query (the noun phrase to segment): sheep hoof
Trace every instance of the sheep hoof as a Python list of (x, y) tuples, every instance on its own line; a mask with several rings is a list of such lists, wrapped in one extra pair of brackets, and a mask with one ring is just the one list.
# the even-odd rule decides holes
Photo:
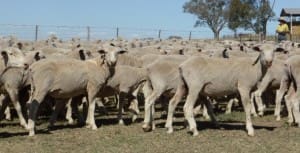
[(167, 134), (172, 134), (174, 130), (172, 129), (174, 128), (170, 127), (168, 128), (167, 129)]
[(137, 115), (133, 115), (132, 117), (132, 121), (133, 123), (136, 122), (137, 117), (138, 119)]
[(193, 133), (193, 135), (194, 137), (199, 135), (199, 133), (196, 129)]
[(92, 128), (92, 130), (97, 130), (97, 126), (95, 125), (93, 125)]
[(119, 120), (118, 124), (120, 125), (124, 125), (124, 121), (122, 120), (123, 119)]
[(259, 116), (255, 113), (252, 113), (253, 118), (254, 117), (258, 117)]
[(11, 116), (7, 116), (6, 115), (5, 120), (9, 121), (13, 121), (12, 120)]
[(280, 121), (281, 119), (280, 115), (279, 117), (278, 115), (276, 118), (276, 121)]
[(248, 133), (248, 136), (253, 137), (254, 135), (254, 133)]
[(89, 124), (85, 125), (85, 128), (89, 128), (93, 127)]
[(146, 125), (142, 125), (144, 126), (142, 127), (144, 132), (151, 132), (152, 131), (152, 127), (147, 124), (144, 124)]
[(28, 129), (28, 125), (25, 123), (24, 123), (20, 125), (22, 126), (22, 127), (26, 129)]
[(226, 111), (225, 114), (231, 114), (231, 111)]
[(68, 125), (74, 125), (74, 121), (75, 120), (72, 119), (68, 120)]
[(35, 135), (35, 132), (34, 131), (30, 131), (28, 136), (31, 137)]

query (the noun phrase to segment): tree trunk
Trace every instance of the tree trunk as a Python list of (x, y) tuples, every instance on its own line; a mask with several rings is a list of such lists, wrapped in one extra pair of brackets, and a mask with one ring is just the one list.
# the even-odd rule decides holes
[(237, 30), (235, 28), (234, 33), (234, 38), (237, 39)]
[(218, 31), (214, 31), (214, 39), (219, 40), (219, 33), (221, 32)]
[(265, 40), (266, 39), (267, 31), (267, 22), (264, 22), (263, 25), (263, 29), (262, 40)]

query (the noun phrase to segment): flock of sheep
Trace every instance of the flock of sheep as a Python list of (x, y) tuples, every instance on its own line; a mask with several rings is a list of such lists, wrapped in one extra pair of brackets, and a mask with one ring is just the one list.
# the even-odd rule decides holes
[[(288, 122), (300, 125), (300, 116), (299, 107), (300, 93), (297, 89), (300, 83), (300, 44), (294, 42), (286, 41), (279, 43), (270, 41), (258, 42), (251, 41), (243, 42), (233, 41), (195, 40), (187, 41), (179, 39), (159, 40), (119, 40), (93, 41), (87, 42), (76, 39), (65, 41), (60, 40), (53, 35), (47, 39), (35, 42), (29, 41), (21, 41), (13, 37), (1, 37), (0, 42), (1, 55), (0, 70), (1, 102), (0, 119), (10, 118), (10, 108), (8, 104), (12, 103), (17, 113), (21, 125), (29, 131), (29, 136), (33, 136), (35, 132), (35, 124), (40, 103), (50, 103), (55, 106), (50, 119), (50, 125), (53, 126), (59, 113), (62, 109), (67, 108), (66, 118), (69, 123), (73, 123), (72, 113), (77, 115), (78, 122), (85, 123), (88, 128), (97, 129), (94, 117), (96, 105), (103, 106), (106, 97), (115, 97), (118, 102), (118, 123), (123, 124), (122, 116), (124, 105), (128, 103), (133, 113), (132, 120), (134, 121), (140, 112), (139, 107), (138, 94), (142, 93), (145, 97), (144, 108), (144, 122), (143, 127), (144, 131), (150, 131), (155, 129), (154, 115), (156, 102), (161, 102), (168, 113), (165, 126), (169, 134), (173, 132), (172, 122), (175, 109), (179, 102), (184, 102), (183, 112), (190, 130), (194, 136), (199, 135), (194, 117), (196, 112), (202, 107), (205, 114), (217, 125), (212, 106), (216, 101), (228, 101), (228, 114), (234, 101), (240, 101), (246, 114), (246, 129), (249, 136), (254, 136), (254, 130), (251, 119), (251, 115), (263, 115), (266, 101), (263, 97), (263, 93), (272, 93), (276, 91), (275, 109), (274, 114), (280, 121), (281, 102), (285, 102), (288, 113)], [(83, 103), (87, 106), (85, 116), (82, 116), (78, 108)]]

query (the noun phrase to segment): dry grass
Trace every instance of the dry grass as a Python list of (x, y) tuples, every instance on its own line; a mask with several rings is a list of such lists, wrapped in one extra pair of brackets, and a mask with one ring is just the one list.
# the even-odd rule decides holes
[[(193, 152), (224, 153), (244, 153), (248, 152), (255, 153), (269, 153), (273, 152), (284, 153), (291, 152), (300, 153), (300, 130), (294, 127), (290, 127), (285, 124), (286, 117), (281, 122), (276, 122), (271, 114), (261, 118), (254, 118), (256, 137), (248, 137), (244, 129), (244, 113), (240, 112), (235, 112), (230, 115), (219, 114), (217, 117), (221, 124), (221, 129), (214, 128), (211, 123), (198, 117), (199, 136), (193, 138), (184, 127), (182, 115), (179, 110), (175, 124), (175, 132), (172, 134), (167, 134), (164, 128), (164, 119), (160, 119), (157, 115), (157, 129), (149, 133), (144, 133), (141, 128), (142, 116), (140, 114), (139, 123), (124, 126), (117, 125), (115, 118), (115, 112), (112, 112), (109, 116), (97, 115), (97, 121), (99, 128), (97, 131), (92, 131), (83, 127), (65, 125), (66, 122), (62, 121), (58, 122), (56, 128), (50, 131), (46, 128), (48, 124), (45, 119), (39, 119), (38, 131), (36, 136), (32, 137), (27, 137), (27, 132), (18, 125), (18, 121), (8, 122), (7, 121), (1, 122), (0, 135), (0, 153), (28, 152), (32, 153), (36, 152), (40, 153), (67, 152), (110, 152), (115, 153), (120, 152), (124, 153), (143, 152), (165, 153), (184, 152), (189, 153)], [(129, 124), (129, 115), (126, 121)]]

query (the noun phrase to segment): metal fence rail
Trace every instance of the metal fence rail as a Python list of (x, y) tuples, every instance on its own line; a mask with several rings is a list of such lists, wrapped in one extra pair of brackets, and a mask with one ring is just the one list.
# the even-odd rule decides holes
[[(46, 25), (24, 25), (4, 24), (0, 24), (0, 36), (10, 36), (10, 35), (18, 37), (19, 39), (32, 40), (37, 40), (46, 39), (48, 36), (53, 34), (64, 40), (74, 38), (80, 38), (84, 40), (109, 39), (117, 38), (132, 39), (150, 38), (157, 39), (165, 39), (171, 36), (176, 36), (180, 37), (184, 39), (212, 39), (213, 35), (211, 31), (207, 30), (197, 31), (179, 30), (159, 29), (132, 28), (120, 27), (107, 27), (85, 26), (68, 26)], [(227, 32), (228, 35), (232, 32)]]
[[(192, 31), (184, 30), (157, 29), (134, 28), (118, 27), (108, 27), (86, 26), (68, 26), (46, 25), (24, 25), (4, 24), (0, 24), (0, 36), (15, 36), (20, 39), (25, 40), (42, 40), (47, 38), (51, 35), (55, 35), (64, 40), (68, 40), (72, 38), (79, 38), (83, 40), (114, 39), (114, 38), (135, 39), (151, 38), (156, 39), (166, 39), (172, 36), (179, 37), (187, 40), (196, 39), (213, 39), (213, 33), (209, 30), (197, 30)], [(261, 39), (259, 35), (253, 34), (253, 32), (245, 32), (249, 34), (239, 37), (235, 38), (233, 32), (225, 28), (220, 35), (221, 39), (234, 39), (242, 41), (247, 40), (259, 40)], [(268, 34), (267, 39), (270, 40), (276, 40), (275, 34)], [(293, 41), (300, 41), (300, 36), (293, 36)]]

